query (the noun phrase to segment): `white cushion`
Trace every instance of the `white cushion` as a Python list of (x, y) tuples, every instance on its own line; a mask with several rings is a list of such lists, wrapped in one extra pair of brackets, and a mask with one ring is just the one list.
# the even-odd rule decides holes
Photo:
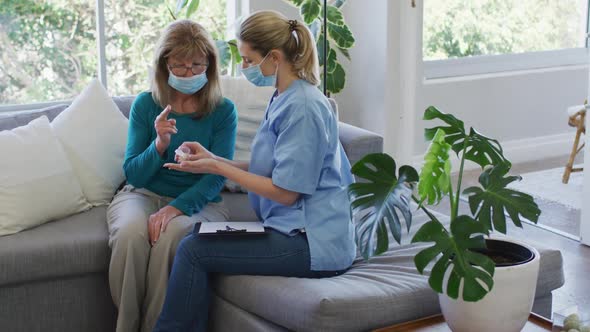
[(109, 204), (117, 188), (125, 180), (122, 167), (127, 139), (128, 121), (118, 108), (102, 85), (97, 80), (93, 80), (75, 99), (69, 107), (62, 112), (53, 120), (52, 125), (54, 131), (64, 147), (81, 185), (84, 194), (89, 202), (95, 206)]
[(242, 77), (223, 77), (221, 80), (221, 85), (223, 96), (233, 101), (238, 112), (238, 124), (234, 160), (250, 161), (250, 146), (258, 128), (263, 119), (269, 101), (275, 89), (274, 87), (257, 87)]
[[(238, 114), (238, 123), (234, 156), (234, 160), (250, 161), (250, 148), (254, 137), (263, 119), (269, 101), (274, 91), (274, 87), (259, 87), (255, 86), (242, 77), (232, 77), (226, 76), (221, 79), (221, 87), (223, 95), (233, 101), (236, 107)], [(235, 192), (248, 192), (236, 183), (226, 179), (225, 188), (226, 191)]]
[(91, 207), (85, 199), (78, 181), (71, 165), (60, 143), (52, 131), (49, 121), (45, 115), (32, 121), (27, 125), (10, 130), (0, 132), (0, 150), (3, 156), (0, 161), (0, 235), (12, 234), (44, 223), (86, 210)]

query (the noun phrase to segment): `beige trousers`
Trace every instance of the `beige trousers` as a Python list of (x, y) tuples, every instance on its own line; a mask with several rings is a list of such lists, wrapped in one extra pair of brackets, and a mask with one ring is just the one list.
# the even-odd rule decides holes
[(184, 215), (176, 217), (169, 222), (166, 231), (162, 233), (154, 246), (150, 246), (147, 226), (149, 216), (168, 204), (173, 198), (160, 196), (148, 190), (135, 188), (127, 184), (115, 196), (107, 211), (107, 220), (109, 232), (109, 245), (112, 251), (109, 272), (109, 280), (111, 293), (114, 303), (118, 307), (117, 332), (152, 331), (157, 320), (164, 302), (168, 279), (177, 246), (181, 239), (192, 230), (195, 223), (205, 221), (223, 221), (228, 219), (228, 210), (220, 203), (209, 203), (201, 212), (190, 217)]

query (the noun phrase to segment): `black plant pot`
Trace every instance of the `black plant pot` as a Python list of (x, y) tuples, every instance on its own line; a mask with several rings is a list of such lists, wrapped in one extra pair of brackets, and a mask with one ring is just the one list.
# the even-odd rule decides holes
[(495, 239), (486, 239), (486, 249), (477, 249), (473, 251), (483, 254), (491, 258), (496, 263), (496, 267), (501, 267), (519, 265), (532, 261), (535, 257), (535, 253), (530, 249), (522, 245), (512, 242)]

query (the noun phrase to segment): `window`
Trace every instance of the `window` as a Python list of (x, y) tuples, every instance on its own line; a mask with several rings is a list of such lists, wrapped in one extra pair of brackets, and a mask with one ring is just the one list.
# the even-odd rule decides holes
[(42, 1), (24, 0), (22, 1), (5, 1), (0, 7), (0, 86), (0, 104), (18, 104), (70, 98), (77, 93), (90, 78), (96, 74), (97, 62), (97, 52), (95, 38), (95, 10), (93, 2), (85, 1), (74, 2), (65, 0)]
[[(585, 55), (588, 9), (588, 0), (425, 0), (424, 9), (423, 38), (423, 54), (425, 62), (425, 73), (438, 74), (431, 69), (438, 69), (446, 63), (447, 67), (457, 66), (476, 73), (481, 64), (487, 64), (479, 70), (484, 72), (526, 68), (570, 64), (587, 61)], [(532, 53), (546, 52), (540, 56)]]
[[(148, 78), (155, 45), (163, 28), (173, 20), (169, 10), (175, 12), (177, 0), (131, 0), (127, 1), (113, 0), (49, 0), (45, 1), (23, 0), (19, 1), (5, 1), (0, 7), (0, 100), (0, 110), (12, 110), (25, 109), (24, 104), (72, 99), (98, 72), (99, 68), (106, 68), (108, 88), (111, 95), (125, 95), (136, 94), (149, 88)], [(215, 39), (224, 39), (228, 25), (228, 3), (241, 0), (209, 0), (200, 2), (197, 12), (190, 17), (209, 30)], [(104, 45), (97, 45), (97, 33), (96, 12), (99, 5), (104, 5), (104, 24), (105, 36)], [(101, 47), (105, 48), (106, 58), (101, 62), (98, 55)], [(186, 9), (178, 17), (184, 18)]]

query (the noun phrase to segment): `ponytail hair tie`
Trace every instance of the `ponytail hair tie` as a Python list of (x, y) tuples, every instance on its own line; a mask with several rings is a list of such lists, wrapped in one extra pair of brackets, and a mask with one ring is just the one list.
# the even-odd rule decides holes
[(299, 38), (296, 31), (296, 28), (298, 24), (297, 20), (288, 20), (289, 28), (291, 34), (295, 40), (297, 47), (299, 47)]

